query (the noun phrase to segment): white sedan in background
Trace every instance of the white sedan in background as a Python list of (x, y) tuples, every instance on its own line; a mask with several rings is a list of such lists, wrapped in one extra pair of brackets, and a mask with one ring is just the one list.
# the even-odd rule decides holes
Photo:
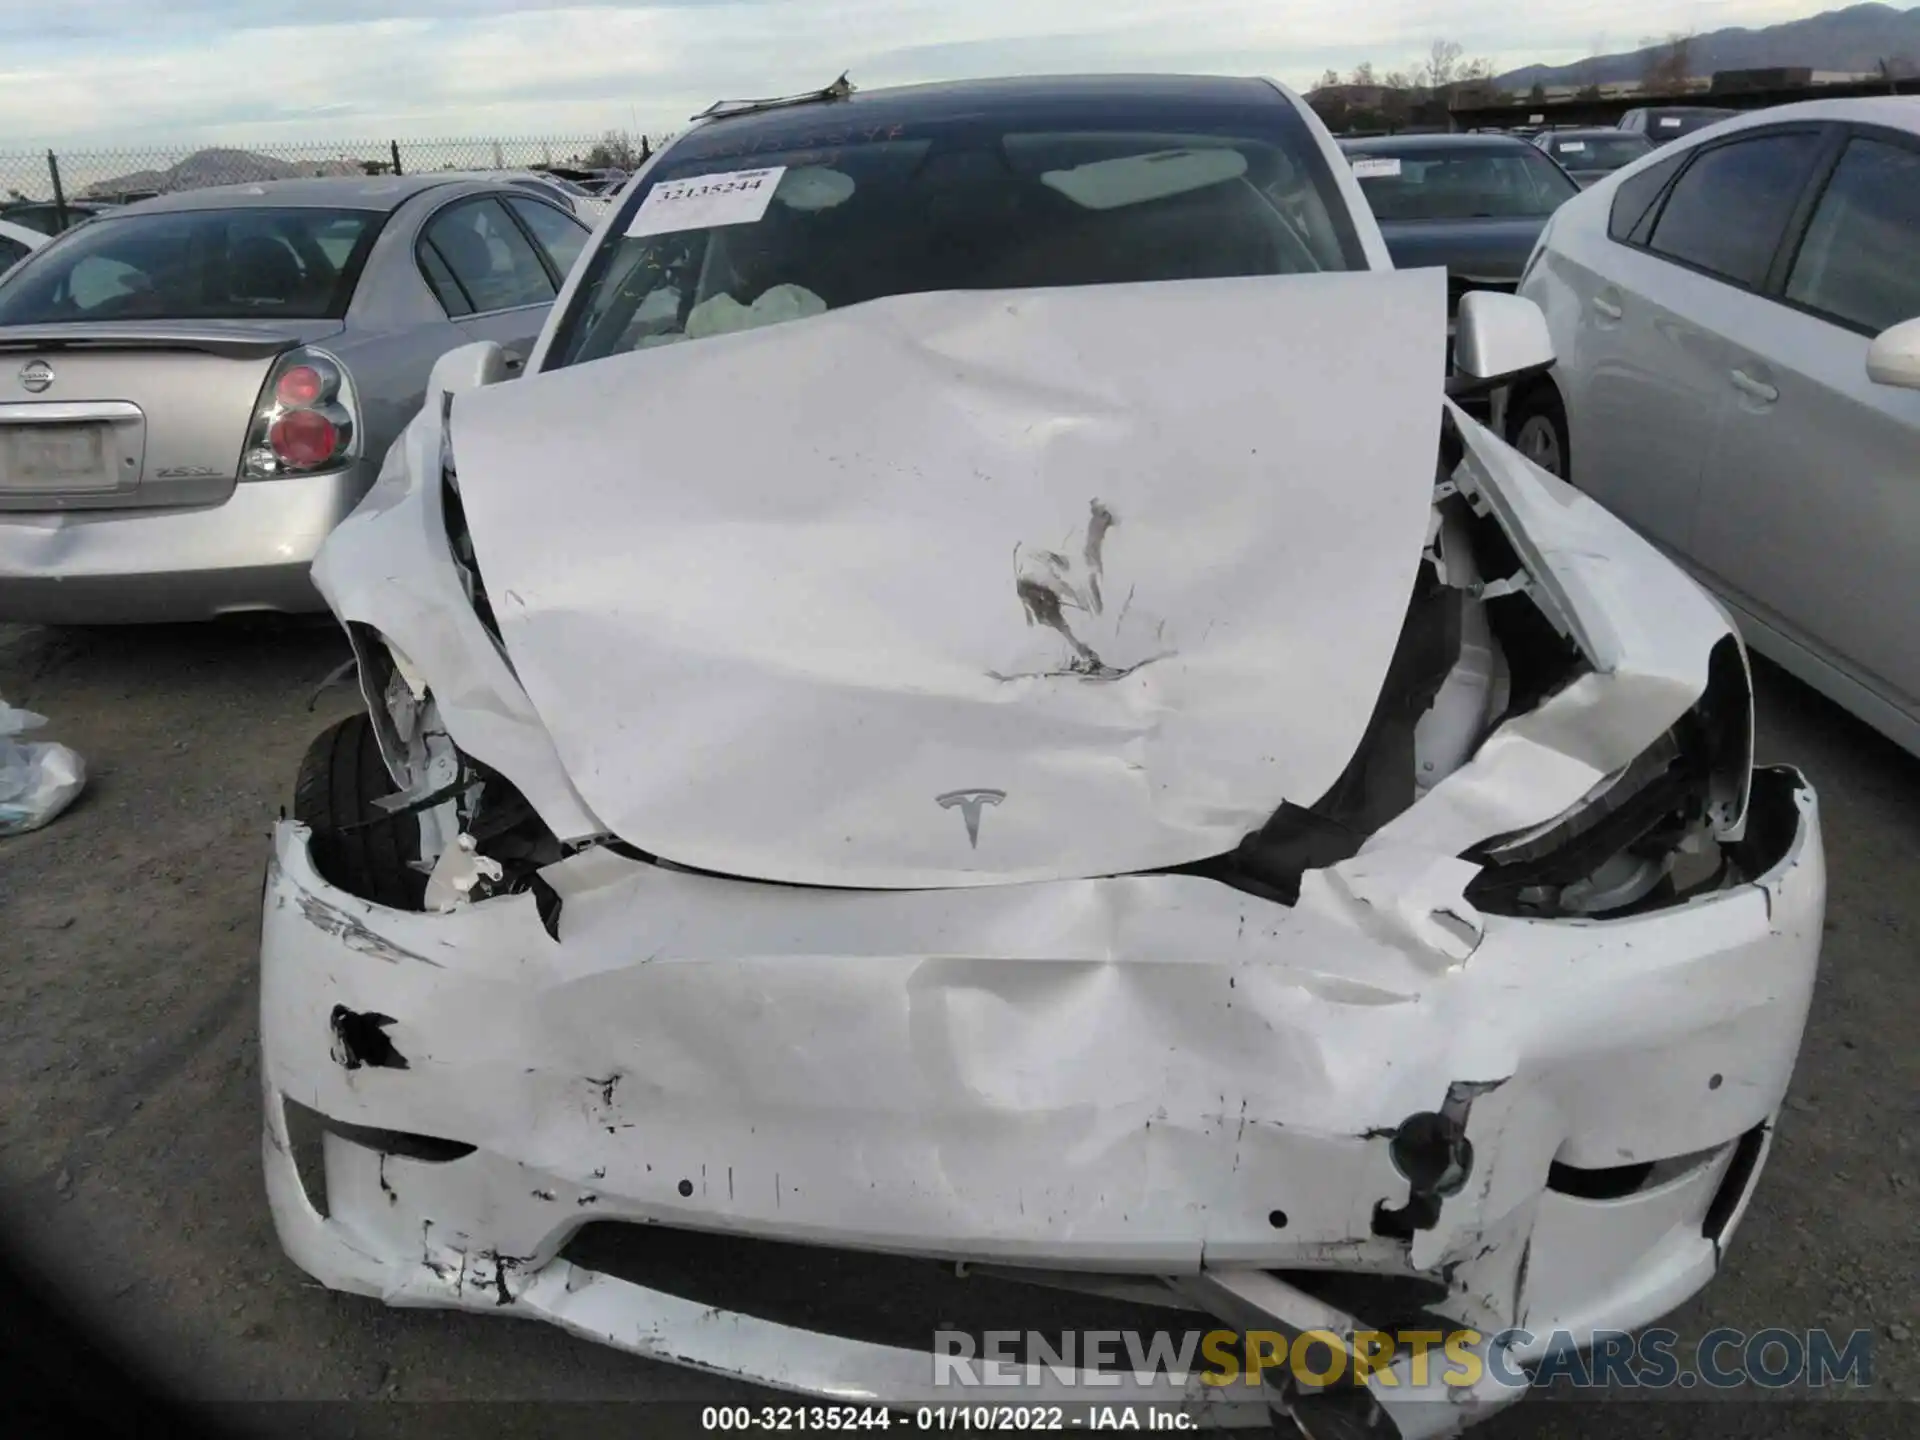
[(27, 227), (0, 220), (0, 274), (5, 272), (33, 251), (44, 245), (50, 237)]
[(1785, 106), (1715, 124), (1598, 183), (1557, 212), (1530, 261), (1520, 290), (1547, 313), (1558, 367), (1512, 399), (1507, 432), (1524, 454), (1593, 496), (1684, 562), (1734, 610), (1750, 644), (1908, 749), (1920, 754), (1920, 650), (1911, 629), (1920, 608), (1920, 252), (1920, 99), (1891, 97)]

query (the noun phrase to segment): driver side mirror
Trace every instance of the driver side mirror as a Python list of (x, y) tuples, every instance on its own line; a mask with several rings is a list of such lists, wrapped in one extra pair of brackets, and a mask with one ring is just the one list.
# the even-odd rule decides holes
[(1458, 304), (1454, 342), (1454, 375), (1447, 384), (1449, 395), (1480, 394), (1552, 366), (1556, 357), (1544, 314), (1533, 300), (1497, 291), (1467, 291)]
[(511, 376), (506, 351), (495, 341), (473, 341), (443, 353), (432, 367), (426, 389), (429, 402), (438, 405), (444, 395), (458, 393), (496, 383)]
[(1892, 326), (1882, 333), (1871, 343), (1867, 357), (1867, 373), (1873, 382), (1889, 386), (1920, 390), (1920, 317)]

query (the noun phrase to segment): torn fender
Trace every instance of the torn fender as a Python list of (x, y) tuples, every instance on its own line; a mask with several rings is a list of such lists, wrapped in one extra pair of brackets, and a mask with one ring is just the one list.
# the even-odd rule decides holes
[[(314, 584), (353, 637), (357, 654), (373, 635), (397, 652), (405, 668), (425, 677), (452, 742), (511, 780), (561, 840), (578, 840), (605, 833), (606, 827), (587, 807), (569, 778), (544, 725), (468, 597), (449, 555), (443, 472), (449, 397), (501, 379), (498, 346), (475, 345), (448, 354), (435, 369), (428, 402), (390, 449), (375, 487), (325, 541), (313, 565)], [(367, 693), (369, 708), (378, 717), (386, 709), (383, 695)], [(362, 689), (368, 686), (367, 656), (362, 655)]]
[(1481, 743), (1474, 756), (1369, 839), (1362, 852), (1458, 855), (1481, 841), (1553, 819), (1639, 755), (1699, 702), (1706, 689), (1713, 649), (1734, 632), (1716, 601), (1658, 550), (1593, 501), (1541, 470), (1449, 403), (1450, 415), (1465, 447), (1453, 479), (1476, 509), (1496, 519), (1525, 567), (1516, 578), (1528, 597), (1581, 652), (1590, 670), (1526, 713), (1509, 718)]

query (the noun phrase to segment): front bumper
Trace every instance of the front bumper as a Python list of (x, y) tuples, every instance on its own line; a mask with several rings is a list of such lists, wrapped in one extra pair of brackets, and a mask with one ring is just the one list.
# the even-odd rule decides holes
[[(1673, 908), (1603, 923), (1493, 918), (1465, 963), (1329, 905), (1272, 906), (1201, 878), (1166, 875), (923, 892), (832, 891), (714, 879), (589, 850), (544, 871), (559, 908), (524, 892), (433, 915), (383, 910), (330, 887), (311, 867), (302, 827), (281, 823), (267, 877), (261, 949), (265, 1164), (273, 1216), (287, 1253), (323, 1284), (391, 1302), (532, 1315), (618, 1347), (827, 1398), (913, 1405), (935, 1399), (930, 1355), (774, 1325), (578, 1267), (559, 1252), (590, 1220), (657, 1224), (864, 1250), (1204, 1285), (1282, 1268), (1439, 1277), (1451, 1296), (1433, 1309), (1489, 1333), (1521, 1323), (1535, 1334), (1648, 1324), (1705, 1284), (1745, 1205), (1801, 1041), (1821, 940), (1825, 875), (1814, 793), (1794, 771), (1756, 774), (1749, 834), (1772, 835), (1759, 878)], [(1466, 1182), (1409, 1232), (1381, 1222), (1411, 1203), (1390, 1139), (1408, 1116), (1451, 1108), (1473, 1150)], [(326, 1125), (323, 1214), (294, 1160), (287, 1101)], [(1403, 1435), (1437, 1434), (1521, 1393), (1498, 1390), (1395, 1416)], [(1658, 1161), (1644, 1183), (1601, 1200), (1579, 1179)], [(1175, 1398), (1225, 1405), (1189, 1377)]]
[(139, 511), (77, 510), (53, 513), (0, 513), (0, 619), (22, 623), (85, 624), (197, 621), (241, 611), (313, 612), (326, 608), (309, 575), (321, 542), (358, 502), (372, 481), (372, 471), (363, 462), (333, 475), (240, 482), (219, 505)]

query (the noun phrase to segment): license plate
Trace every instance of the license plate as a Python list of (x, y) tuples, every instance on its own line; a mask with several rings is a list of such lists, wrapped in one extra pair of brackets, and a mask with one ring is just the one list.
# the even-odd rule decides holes
[(0, 488), (16, 491), (92, 491), (113, 489), (118, 480), (109, 467), (106, 427), (96, 424), (37, 424), (0, 428)]

